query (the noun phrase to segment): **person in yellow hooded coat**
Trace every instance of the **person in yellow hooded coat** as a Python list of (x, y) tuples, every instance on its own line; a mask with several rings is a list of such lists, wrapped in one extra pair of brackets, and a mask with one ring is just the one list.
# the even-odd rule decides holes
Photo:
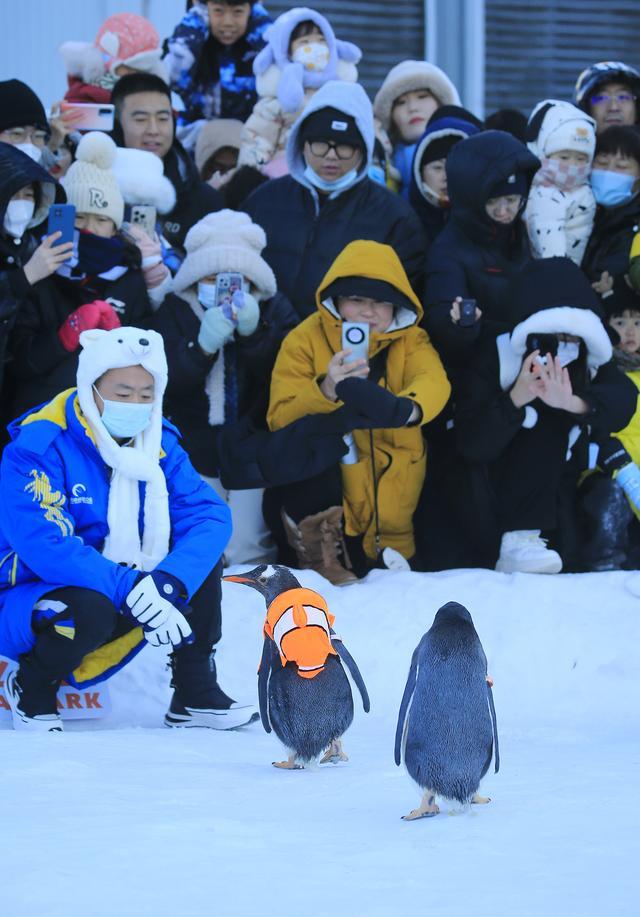
[[(438, 354), (419, 325), (424, 311), (394, 250), (388, 245), (363, 240), (351, 242), (336, 258), (316, 292), (317, 309), (284, 339), (272, 375), (268, 421), (271, 430), (278, 430), (304, 416), (331, 413), (346, 404), (360, 419), (351, 435), (345, 436), (345, 454), (340, 465), (311, 480), (281, 488), (284, 529), (302, 567), (312, 567), (337, 584), (352, 582), (376, 565), (405, 567), (415, 552), (412, 519), (425, 478), (426, 456), (421, 427), (439, 414), (450, 396), (450, 385)], [(369, 324), (368, 360), (349, 360), (350, 352), (342, 347), (342, 320)]]

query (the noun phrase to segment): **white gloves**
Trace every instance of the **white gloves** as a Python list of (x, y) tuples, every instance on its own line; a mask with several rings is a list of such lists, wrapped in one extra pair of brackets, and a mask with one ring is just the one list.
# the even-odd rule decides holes
[(171, 645), (176, 648), (193, 637), (191, 628), (183, 614), (166, 598), (161, 595), (151, 575), (145, 575), (134, 587), (126, 597), (125, 604), (128, 611), (143, 627), (145, 638), (152, 646)]

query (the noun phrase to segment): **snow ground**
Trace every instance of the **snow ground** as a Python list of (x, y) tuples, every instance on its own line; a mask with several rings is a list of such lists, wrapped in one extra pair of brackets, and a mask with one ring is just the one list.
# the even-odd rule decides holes
[[(335, 590), (311, 572), (301, 574), (302, 583), (323, 592), (336, 616), (336, 628), (358, 662), (371, 694), (372, 714), (359, 711), (344, 741), (351, 762), (312, 771), (282, 772), (270, 766), (284, 755), (278, 741), (258, 724), (233, 733), (168, 730), (161, 725), (170, 690), (162, 655), (149, 647), (111, 682), (112, 714), (102, 721), (67, 723), (65, 735), (31, 736), (1, 728), (3, 852), (0, 856), (0, 910), (15, 917), (66, 917), (73, 912), (95, 917), (165, 917), (307, 914), (311, 917), (384, 917), (411, 912), (449, 917), (609, 917), (640, 915), (638, 771), (640, 762), (640, 603), (625, 587), (628, 573), (550, 577), (455, 571), (437, 574), (396, 574), (379, 571), (359, 585)], [(501, 771), (482, 782), (493, 803), (461, 812), (445, 802), (440, 816), (407, 824), (399, 818), (418, 804), (420, 791), (392, 761), (396, 717), (412, 651), (440, 605), (453, 599), (468, 605), (487, 654), (494, 687), (501, 747)], [(264, 607), (258, 594), (240, 585), (224, 584), (224, 638), (218, 656), (221, 684), (240, 700), (254, 695)]]

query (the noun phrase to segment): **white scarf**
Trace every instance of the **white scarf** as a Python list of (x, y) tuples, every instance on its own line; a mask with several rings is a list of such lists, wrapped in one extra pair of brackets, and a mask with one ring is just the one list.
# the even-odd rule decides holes
[[(224, 346), (222, 347), (207, 376), (205, 384), (205, 390), (209, 403), (208, 423), (212, 426), (222, 425), (225, 420), (224, 412), (225, 402)], [(199, 301), (196, 294), (190, 289), (179, 292), (179, 297), (186, 301), (201, 323), (206, 311)]]
[[(108, 500), (107, 519), (109, 530), (102, 553), (108, 559), (142, 571), (153, 570), (169, 552), (171, 526), (165, 475), (159, 464), (162, 432), (162, 397), (166, 383), (166, 365), (161, 337), (154, 332), (130, 328), (118, 328), (111, 332), (84, 332), (80, 339), (84, 347), (98, 344), (100, 351), (92, 349), (96, 362), (107, 357), (109, 340), (104, 335), (112, 335), (119, 345), (121, 339), (143, 335), (154, 342), (154, 348), (161, 348), (164, 365), (158, 373), (156, 353), (148, 360), (135, 354), (129, 359), (129, 365), (141, 364), (154, 376), (156, 395), (149, 426), (128, 445), (119, 445), (104, 426), (93, 396), (92, 384), (102, 373), (97, 366), (88, 373), (84, 371), (88, 361), (78, 368), (78, 399), (84, 415), (93, 435), (100, 455), (106, 464), (113, 469)], [(145, 481), (142, 540), (139, 533), (140, 496), (138, 484)], [(122, 362), (122, 358), (105, 368), (113, 368)]]

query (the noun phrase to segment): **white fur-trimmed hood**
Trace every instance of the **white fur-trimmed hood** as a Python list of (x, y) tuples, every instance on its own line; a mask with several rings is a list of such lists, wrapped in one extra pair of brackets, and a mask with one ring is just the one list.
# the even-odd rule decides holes
[(498, 337), (496, 342), (500, 361), (500, 383), (503, 390), (509, 389), (515, 381), (520, 371), (522, 360), (526, 352), (526, 342), (528, 335), (535, 333), (542, 334), (564, 333), (578, 336), (584, 341), (587, 351), (587, 368), (592, 377), (598, 369), (612, 358), (612, 345), (601, 319), (590, 309), (565, 306), (556, 306), (538, 311), (517, 325), (510, 334), (506, 333)]

